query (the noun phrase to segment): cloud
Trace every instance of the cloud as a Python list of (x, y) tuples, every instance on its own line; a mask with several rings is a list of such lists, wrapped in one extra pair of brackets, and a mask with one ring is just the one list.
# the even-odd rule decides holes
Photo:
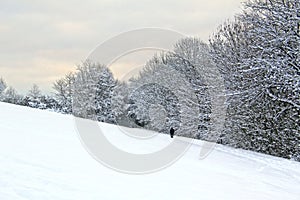
[[(206, 41), (210, 35), (221, 22), (239, 12), (240, 0), (188, 0), (184, 1), (176, 0), (166, 0), (162, 1), (154, 0), (128, 0), (124, 1), (120, 0), (66, 0), (62, 1), (44, 0), (1, 0), (0, 5), (0, 76), (2, 76), (13, 86), (17, 89), (22, 91), (26, 90), (27, 86), (33, 83), (42, 84), (45, 91), (51, 91), (51, 82), (55, 77), (59, 77), (69, 70), (73, 70), (75, 65), (86, 58), (91, 50), (107, 39), (121, 32), (143, 27), (158, 27), (172, 29), (188, 35), (194, 35), (199, 37)], [(28, 75), (28, 78), (24, 79), (23, 75)]]

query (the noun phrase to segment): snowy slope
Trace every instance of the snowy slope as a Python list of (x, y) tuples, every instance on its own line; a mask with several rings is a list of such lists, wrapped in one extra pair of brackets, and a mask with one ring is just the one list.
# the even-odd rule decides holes
[[(73, 118), (69, 116), (2, 103), (0, 105), (0, 200), (30, 199), (57, 200), (63, 199), (94, 200), (125, 199), (132, 200), (139, 199), (148, 200), (169, 199), (173, 200), (194, 199), (223, 199), (232, 200), (236, 199), (267, 200), (300, 200), (300, 163), (256, 153), (219, 146), (204, 160), (198, 160), (199, 149), (202, 143), (198, 142), (191, 147), (185, 156), (173, 165), (166, 169), (153, 174), (145, 175), (130, 175), (118, 173), (103, 166), (93, 159), (82, 146), (75, 130)], [(117, 144), (119, 148), (138, 153), (151, 152), (168, 144), (171, 139), (165, 135), (158, 135), (151, 140), (142, 142), (133, 142), (132, 139), (121, 133), (117, 127), (105, 124), (99, 125), (109, 133), (109, 140)]]

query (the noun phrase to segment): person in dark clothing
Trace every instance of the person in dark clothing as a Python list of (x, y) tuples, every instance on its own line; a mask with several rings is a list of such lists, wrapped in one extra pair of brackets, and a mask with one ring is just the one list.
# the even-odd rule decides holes
[(174, 137), (175, 129), (174, 131), (173, 126), (170, 130), (170, 135), (172, 139)]

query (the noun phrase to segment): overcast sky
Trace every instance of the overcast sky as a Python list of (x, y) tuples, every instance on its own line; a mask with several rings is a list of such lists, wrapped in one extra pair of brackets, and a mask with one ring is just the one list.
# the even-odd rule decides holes
[(145, 27), (157, 27), (175, 30), (187, 35), (199, 37), (206, 42), (210, 34), (224, 21), (232, 17), (241, 10), (241, 0), (122, 0), (64, 0), (60, 1), (54, 0), (0, 0), (0, 76), (4, 78), (8, 84), (16, 88), (19, 92), (24, 93), (36, 82), (44, 92), (50, 93), (54, 81), (70, 71), (74, 71), (76, 65), (83, 61), (95, 47), (109, 38), (122, 32)]

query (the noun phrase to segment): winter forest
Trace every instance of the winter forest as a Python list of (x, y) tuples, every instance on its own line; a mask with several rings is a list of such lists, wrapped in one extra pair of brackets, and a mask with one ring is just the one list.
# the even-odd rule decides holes
[[(181, 133), (181, 136), (210, 141), (216, 141), (221, 144), (290, 159), (300, 161), (300, 13), (300, 0), (250, 0), (243, 4), (243, 13), (235, 15), (234, 20), (226, 21), (212, 34), (207, 44), (196, 38), (190, 37), (181, 39), (174, 46), (173, 51), (158, 53), (149, 60), (139, 75), (125, 82), (116, 79), (108, 67), (99, 63), (94, 63), (87, 60), (77, 66), (77, 71), (68, 74), (53, 83), (53, 95), (43, 95), (37, 84), (33, 86), (26, 95), (21, 95), (13, 88), (8, 86), (4, 77), (0, 79), (0, 101), (40, 109), (48, 110), (107, 123), (116, 124), (133, 128), (138, 127), (168, 134), (171, 127), (177, 129), (181, 126), (188, 127)], [(212, 100), (208, 92), (209, 86), (203, 79), (203, 67), (216, 66), (224, 81), (226, 97), (226, 110), (225, 123), (222, 131), (217, 137), (209, 133), (211, 128)], [(165, 80), (176, 78), (180, 75), (184, 81), (180, 82), (176, 88), (176, 93), (163, 84)], [(185, 89), (184, 84), (189, 84), (193, 92), (192, 98)], [(158, 80), (162, 76), (164, 80)]]

